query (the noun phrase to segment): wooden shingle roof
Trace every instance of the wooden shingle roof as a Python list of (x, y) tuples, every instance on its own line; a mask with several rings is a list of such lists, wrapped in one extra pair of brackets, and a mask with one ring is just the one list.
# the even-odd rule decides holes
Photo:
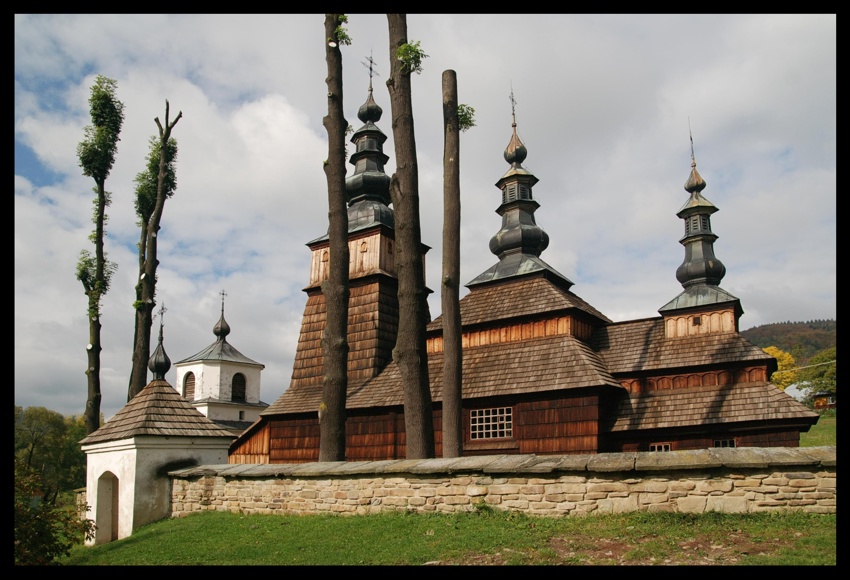
[[(585, 343), (569, 335), (557, 335), (516, 342), (500, 343), (463, 349), (463, 399), (522, 394), (596, 386), (608, 386), (623, 389), (606, 370), (603, 361)], [(350, 409), (360, 408), (398, 406), (403, 405), (402, 380), (398, 366), (392, 361), (381, 374), (359, 385), (349, 385), (346, 407)], [(284, 392), (277, 404), (278, 413), (316, 412), (321, 399), (322, 385), (318, 383), (310, 388), (303, 388)], [(433, 401), (442, 401), (443, 353), (430, 353), (428, 357), (429, 377)]]
[(760, 382), (718, 386), (703, 386), (655, 391), (645, 394), (633, 394), (621, 400), (615, 414), (616, 419), (610, 431), (614, 432), (644, 429), (666, 428), (772, 420), (798, 420), (805, 424), (815, 424), (818, 415), (770, 383)]
[(221, 428), (195, 408), (164, 380), (154, 379), (100, 428), (79, 442), (84, 445), (120, 440), (142, 435), (153, 435), (177, 437), (221, 437), (236, 438), (231, 432)]
[[(530, 317), (575, 309), (590, 315), (602, 321), (610, 323), (610, 319), (572, 292), (560, 288), (543, 276), (529, 276), (498, 283), (473, 287), (469, 293), (460, 300), (460, 310), (463, 327), (515, 318)], [(441, 315), (428, 325), (428, 331), (433, 331), (443, 328)]]
[(738, 363), (746, 361), (768, 363), (772, 357), (737, 333), (719, 333), (669, 339), (665, 338), (664, 321), (661, 317), (608, 325), (595, 330), (590, 345), (600, 354), (611, 374), (651, 371), (706, 365)]

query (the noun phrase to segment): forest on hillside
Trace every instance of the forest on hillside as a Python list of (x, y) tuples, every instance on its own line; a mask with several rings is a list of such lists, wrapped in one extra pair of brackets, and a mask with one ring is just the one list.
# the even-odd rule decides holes
[(791, 354), (799, 365), (804, 365), (815, 354), (828, 348), (836, 347), (836, 320), (814, 320), (806, 322), (785, 322), (768, 324), (754, 327), (740, 332), (742, 336), (757, 346), (763, 348), (774, 346)]

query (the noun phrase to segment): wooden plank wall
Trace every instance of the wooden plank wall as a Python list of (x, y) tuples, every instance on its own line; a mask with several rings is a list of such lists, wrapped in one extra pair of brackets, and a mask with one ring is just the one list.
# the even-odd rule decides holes
[[(462, 349), (500, 343), (521, 341), (541, 337), (557, 335), (573, 335), (584, 340), (588, 340), (592, 332), (592, 326), (588, 323), (570, 316), (562, 316), (549, 319), (532, 321), (462, 332)], [(443, 351), (443, 336), (428, 337), (427, 344), (427, 353), (438, 353)]]
[(788, 429), (777, 429), (765, 432), (752, 433), (744, 431), (718, 431), (714, 433), (705, 433), (690, 435), (657, 433), (653, 435), (626, 433), (624, 438), (612, 439), (605, 444), (603, 450), (607, 452), (630, 452), (649, 451), (649, 445), (656, 443), (670, 443), (672, 450), (688, 450), (713, 448), (715, 439), (735, 439), (737, 447), (799, 447), (800, 429)]
[(767, 381), (767, 371), (764, 365), (743, 368), (731, 372), (727, 370), (715, 370), (696, 373), (680, 374), (635, 378), (624, 378), (618, 379), (621, 385), (627, 389), (630, 393), (639, 394), (660, 390), (701, 386), (708, 386)]

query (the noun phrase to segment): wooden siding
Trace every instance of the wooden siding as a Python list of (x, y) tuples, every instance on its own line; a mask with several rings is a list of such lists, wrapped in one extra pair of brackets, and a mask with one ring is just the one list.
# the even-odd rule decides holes
[(269, 463), (269, 458), (270, 442), (269, 438), (270, 432), (270, 425), (267, 423), (260, 426), (256, 432), (251, 437), (241, 441), (230, 450), (228, 462), (232, 464), (262, 464)]
[[(578, 394), (562, 396), (551, 400), (542, 399), (520, 401), (513, 405), (514, 437), (472, 442), (469, 438), (469, 408), (484, 408), (509, 405), (505, 400), (474, 401), (463, 410), (464, 432), (464, 455), (533, 453), (539, 454), (578, 453), (596, 453), (598, 446), (600, 412), (598, 408), (599, 396)], [(302, 415), (269, 419), (264, 428), (232, 452), (230, 463), (266, 462), (248, 460), (261, 452), (263, 436), (268, 446), (268, 463), (300, 463), (318, 461), (320, 430), (317, 415)], [(406, 441), (403, 409), (397, 408), (350, 415), (346, 421), (346, 461), (404, 459), (406, 452)], [(440, 408), (434, 410), (436, 456), (442, 456), (442, 417)]]
[[(398, 323), (398, 308), (396, 292), (396, 280), (388, 277), (376, 276), (350, 282), (348, 337), (349, 346), (348, 367), (349, 389), (377, 375), (391, 360)], [(321, 393), (324, 370), (324, 361), (321, 342), (327, 314), (327, 307), (324, 295), (317, 289), (309, 291), (294, 361), (290, 388), (262, 414), (265, 415), (293, 412), (292, 399), (308, 402), (296, 411), (316, 410)]]
[(768, 381), (766, 368), (762, 365), (734, 370), (714, 370), (694, 373), (654, 376), (635, 378), (619, 378), (620, 384), (632, 394), (641, 394), (661, 390), (702, 386), (713, 386), (755, 382), (764, 382)]
[[(380, 272), (394, 276), (395, 266), (393, 250), (394, 240), (383, 233), (381, 229), (373, 229), (362, 235), (351, 235), (348, 241), (349, 251), (349, 278), (353, 279)], [(312, 247), (310, 278), (309, 287), (317, 286), (329, 276), (329, 242), (325, 241)]]
[(649, 451), (649, 445), (657, 443), (671, 443), (671, 451), (693, 450), (698, 449), (713, 448), (716, 440), (725, 439), (734, 439), (737, 447), (799, 447), (800, 428), (772, 428), (753, 432), (717, 429), (706, 433), (692, 434), (677, 432), (665, 432), (650, 434), (643, 432), (633, 432), (622, 438), (614, 438), (607, 441), (603, 451), (608, 452), (642, 452)]
[(714, 311), (696, 312), (675, 316), (664, 316), (666, 338), (678, 338), (699, 335), (737, 332), (737, 323), (734, 312), (731, 308)]
[[(462, 349), (495, 344), (522, 341), (537, 338), (561, 335), (571, 335), (584, 340), (589, 340), (594, 328), (589, 324), (572, 316), (563, 315), (547, 319), (541, 319), (462, 332)], [(443, 335), (431, 336), (427, 340), (427, 350), (428, 354), (443, 352)]]

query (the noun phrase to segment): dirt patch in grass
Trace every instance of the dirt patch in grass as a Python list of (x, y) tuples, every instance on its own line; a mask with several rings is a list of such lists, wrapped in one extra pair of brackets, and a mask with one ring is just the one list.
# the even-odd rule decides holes
[(543, 565), (603, 565), (607, 566), (676, 565), (722, 566), (739, 564), (742, 558), (753, 555), (770, 556), (794, 545), (793, 540), (759, 540), (748, 537), (744, 534), (731, 534), (723, 543), (709, 537), (694, 537), (671, 545), (658, 538), (644, 538), (633, 541), (618, 539), (599, 539), (590, 547), (586, 540), (557, 537), (549, 538), (548, 549), (523, 552), (506, 549), (487, 554), (473, 554), (454, 560), (429, 562), (428, 565)]

